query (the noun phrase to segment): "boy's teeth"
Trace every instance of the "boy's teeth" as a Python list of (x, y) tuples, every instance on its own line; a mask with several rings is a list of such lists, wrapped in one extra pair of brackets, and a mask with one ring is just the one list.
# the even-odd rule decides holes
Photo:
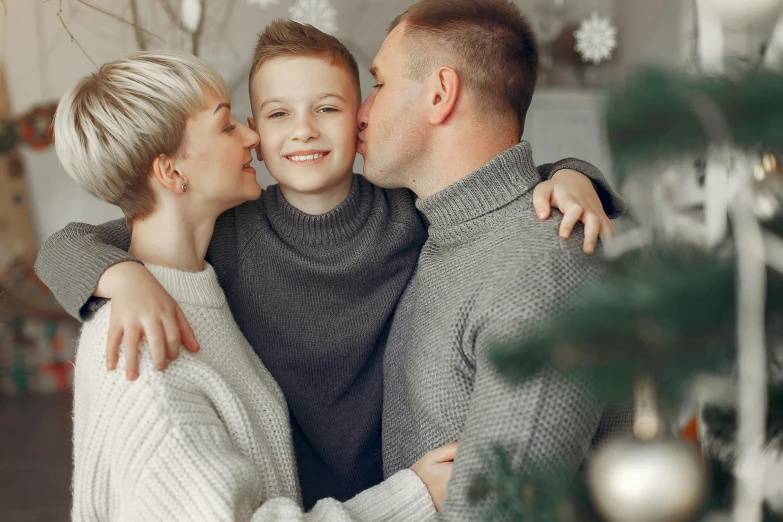
[(318, 154), (314, 154), (303, 156), (290, 156), (291, 161), (306, 161), (311, 160), (318, 159), (324, 156), (324, 154), (322, 153), (316, 153)]

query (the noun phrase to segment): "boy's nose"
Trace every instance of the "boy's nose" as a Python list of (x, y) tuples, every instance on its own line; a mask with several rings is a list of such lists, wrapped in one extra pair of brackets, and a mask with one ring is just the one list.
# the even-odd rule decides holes
[(293, 134), (293, 138), (301, 141), (305, 141), (319, 136), (319, 132), (309, 117), (302, 117), (297, 119), (295, 128)]

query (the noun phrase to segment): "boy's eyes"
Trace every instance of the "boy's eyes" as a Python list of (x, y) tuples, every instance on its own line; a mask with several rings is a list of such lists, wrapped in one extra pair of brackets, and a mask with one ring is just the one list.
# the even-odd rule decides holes
[[(339, 109), (332, 107), (323, 107), (319, 109), (318, 108), (317, 112), (324, 113), (334, 113), (339, 112)], [(288, 115), (288, 113), (283, 111), (277, 111), (270, 114), (268, 118), (280, 118)]]

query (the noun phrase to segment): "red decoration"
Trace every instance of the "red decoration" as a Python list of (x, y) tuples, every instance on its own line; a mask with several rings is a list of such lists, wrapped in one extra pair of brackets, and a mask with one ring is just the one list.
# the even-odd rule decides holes
[(49, 146), (53, 140), (53, 131), (52, 124), (57, 105), (55, 102), (49, 104), (35, 107), (26, 113), (17, 118), (18, 129), (18, 133), (21, 140), (29, 144), (33, 150), (40, 150)]
[(55, 382), (55, 387), (58, 392), (63, 392), (69, 390), (69, 385), (68, 374), (73, 371), (73, 364), (69, 361), (55, 361), (44, 364), (42, 368), (43, 373), (51, 374)]

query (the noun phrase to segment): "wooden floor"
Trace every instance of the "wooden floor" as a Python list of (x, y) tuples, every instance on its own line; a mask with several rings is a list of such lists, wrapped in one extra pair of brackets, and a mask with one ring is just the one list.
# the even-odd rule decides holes
[(72, 397), (66, 394), (48, 396), (34, 396), (14, 398), (0, 397), (0, 522), (56, 522), (69, 520), (71, 460), (71, 419)]

